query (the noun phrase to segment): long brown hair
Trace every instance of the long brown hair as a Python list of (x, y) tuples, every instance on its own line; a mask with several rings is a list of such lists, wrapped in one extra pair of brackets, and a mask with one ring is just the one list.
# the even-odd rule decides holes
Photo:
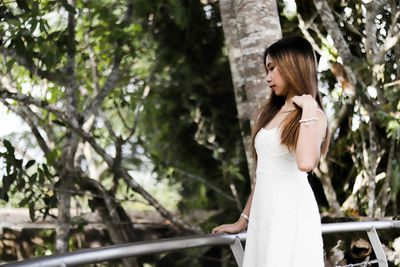
[[(266, 69), (266, 57), (269, 56), (275, 64), (283, 78), (287, 81), (290, 88), (297, 95), (309, 94), (314, 97), (320, 109), (324, 110), (320, 94), (318, 89), (317, 66), (315, 53), (310, 43), (302, 37), (286, 37), (267, 47), (264, 53), (264, 66)], [(269, 123), (275, 116), (284, 104), (286, 99), (286, 96), (277, 96), (273, 91), (268, 101), (259, 111), (256, 116), (254, 125), (252, 131), (252, 137), (251, 148), (256, 161), (257, 159), (254, 144), (256, 135), (260, 129)], [(281, 124), (281, 144), (286, 145), (290, 151), (294, 151), (297, 143), (300, 126), (299, 121), (302, 115), (302, 109), (296, 106), (296, 110), (289, 113)], [(327, 126), (325, 139), (321, 145), (321, 154), (325, 155), (327, 151), (329, 143), (329, 130)]]

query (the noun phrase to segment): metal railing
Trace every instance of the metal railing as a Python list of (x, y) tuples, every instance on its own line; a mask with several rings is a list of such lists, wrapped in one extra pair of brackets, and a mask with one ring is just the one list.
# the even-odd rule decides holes
[[(210, 234), (171, 238), (123, 244), (99, 248), (88, 249), (42, 257), (0, 265), (3, 267), (44, 267), (56, 266), (61, 267), (95, 263), (119, 259), (129, 257), (134, 257), (149, 254), (154, 254), (209, 246), (226, 245), (230, 246), (238, 266), (241, 267), (244, 255), (244, 251), (241, 242), (246, 240), (246, 232), (236, 234)], [(322, 224), (322, 233), (327, 234), (347, 232), (366, 231), (377, 259), (369, 262), (378, 263), (379, 267), (387, 267), (388, 263), (376, 230), (400, 228), (400, 221), (371, 221), (367, 222), (351, 222)], [(361, 262), (362, 266), (368, 266)], [(353, 267), (359, 265), (349, 265)]]

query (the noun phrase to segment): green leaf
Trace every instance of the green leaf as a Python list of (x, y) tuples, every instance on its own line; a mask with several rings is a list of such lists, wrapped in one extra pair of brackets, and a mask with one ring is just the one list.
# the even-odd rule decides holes
[(6, 148), (8, 153), (13, 155), (15, 151), (13, 147), (9, 141), (7, 140), (3, 140), (3, 143)]
[(3, 181), (3, 186), (5, 189), (5, 191), (8, 191), (11, 185), (14, 181), (15, 179), (15, 175), (5, 175), (7, 176), (3, 176), (2, 183)]
[(7, 71), (9, 72), (14, 65), (15, 61), (14, 59), (10, 59), (10, 60), (6, 62)]
[(31, 221), (34, 222), (36, 221), (35, 214), (35, 202), (30, 202), (29, 205), (29, 213)]
[(29, 7), (26, 1), (27, 0), (16, 0), (16, 2), (19, 8), (25, 11), (29, 11)]
[(23, 160), (19, 159), (16, 159), (15, 162), (15, 164), (18, 169), (22, 169)]
[(40, 185), (43, 185), (44, 183), (44, 178), (43, 171), (40, 169), (38, 169), (39, 177), (39, 181), (38, 181)]
[(43, 170), (44, 170), (44, 174), (45, 174), (47, 178), (51, 179), (52, 176), (50, 172), (49, 171), (48, 166), (46, 164), (42, 164)]
[(74, 14), (76, 13), (75, 9), (72, 5), (68, 4), (67, 0), (61, 0), (62, 6), (69, 12)]
[(33, 19), (31, 23), (30, 28), (29, 30), (31, 35), (33, 34), (37, 27), (38, 23), (39, 22), (35, 19)]
[(142, 31), (143, 30), (141, 25), (137, 24), (133, 24), (131, 27), (132, 30), (138, 32)]
[(36, 183), (36, 179), (38, 174), (36, 173), (35, 173), (29, 177), (29, 183), (31, 186), (35, 184)]
[(0, 187), (0, 199), (4, 200), (4, 201), (8, 202), (9, 198), (7, 192), (9, 191), (7, 190), (6, 190), (2, 187)]
[(49, 153), (48, 152), (45, 156), (47, 160), (48, 165), (54, 165), (55, 162), (58, 156), (58, 151), (59, 150), (55, 149)]
[(7, 20), (7, 23), (11, 24), (18, 27), (21, 25), (20, 21), (16, 19), (9, 19), (11, 20)]
[(53, 123), (57, 125), (65, 127), (66, 125), (63, 121), (57, 120), (53, 120)]
[(25, 54), (26, 48), (25, 50), (25, 45), (22, 39), (23, 38), (18, 37), (16, 38), (15, 38), (13, 42), (14, 42), (14, 45), (16, 50), (18, 54), (23, 55)]
[(182, 29), (186, 26), (187, 22), (186, 13), (185, 7), (184, 7), (180, 5), (175, 5), (171, 7), (173, 8), (172, 9), (173, 19), (177, 25), (181, 27)]
[(388, 128), (391, 130), (398, 130), (400, 127), (400, 125), (398, 121), (396, 120), (390, 120), (388, 124)]
[(21, 191), (24, 189), (26, 183), (24, 178), (22, 176), (19, 180), (18, 178), (17, 188), (20, 192)]
[(95, 200), (91, 200), (91, 198), (88, 202), (88, 204), (90, 208), (93, 212), (96, 210), (96, 201)]
[(35, 164), (36, 161), (34, 160), (30, 160), (26, 163), (25, 168), (28, 169)]
[(47, 32), (45, 27), (45, 23), (41, 20), (39, 23), (39, 27), (41, 32), (43, 33)]
[(28, 202), (29, 202), (31, 195), (30, 196), (22, 199), (18, 204), (19, 207), (25, 207)]

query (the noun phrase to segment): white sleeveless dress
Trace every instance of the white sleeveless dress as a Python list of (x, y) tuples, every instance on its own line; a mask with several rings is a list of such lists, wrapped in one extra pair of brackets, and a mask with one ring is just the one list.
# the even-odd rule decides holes
[(262, 128), (256, 135), (255, 146), (258, 158), (258, 163), (256, 171), (256, 184), (250, 214), (243, 267), (324, 267), (323, 250), (323, 244), (319, 211), (313, 192), (307, 180), (307, 173), (298, 170), (296, 162), (295, 154), (290, 152), (286, 146), (280, 144), (280, 133), (279, 128), (267, 129)]

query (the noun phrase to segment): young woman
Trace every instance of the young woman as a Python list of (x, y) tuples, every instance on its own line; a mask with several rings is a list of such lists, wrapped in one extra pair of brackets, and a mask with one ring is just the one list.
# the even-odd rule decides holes
[(300, 37), (290, 37), (281, 39), (266, 49), (264, 55), (264, 63), (266, 70), (268, 84), (272, 91), (269, 99), (256, 118), (252, 133), (252, 149), (257, 161), (256, 178), (256, 183), (243, 212), (236, 223), (217, 226), (212, 232), (236, 233), (244, 231), (247, 227), (247, 236), (243, 267), (324, 267), (323, 245), (319, 212), (315, 198), (307, 179), (307, 172), (312, 170), (317, 164), (322, 154), (326, 153), (329, 140), (328, 126), (317, 85), (317, 66), (315, 54), (309, 42)]

